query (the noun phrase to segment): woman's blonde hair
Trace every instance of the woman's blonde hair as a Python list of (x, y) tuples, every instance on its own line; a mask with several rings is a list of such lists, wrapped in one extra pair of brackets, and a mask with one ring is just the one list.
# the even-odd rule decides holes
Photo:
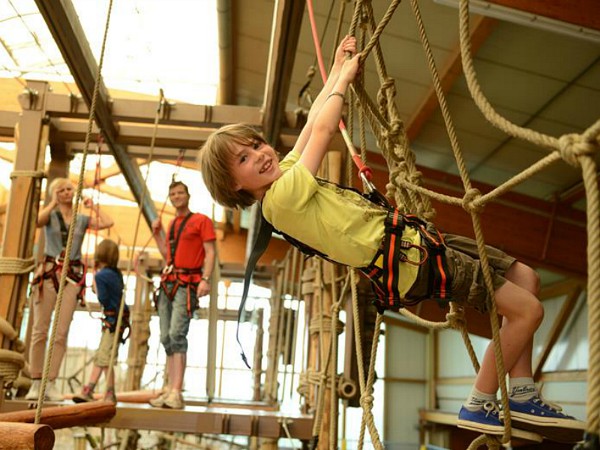
[(56, 189), (66, 184), (67, 184), (72, 186), (72, 182), (67, 178), (62, 177), (58, 177), (53, 179), (50, 183), (48, 187), (48, 192), (50, 196), (51, 197)]
[(215, 201), (224, 206), (234, 208), (244, 208), (253, 204), (256, 200), (249, 192), (242, 190), (236, 190), (231, 169), (235, 144), (242, 145), (251, 145), (255, 143), (265, 143), (264, 138), (251, 126), (244, 124), (233, 124), (224, 126), (212, 133), (201, 148), (197, 158), (206, 187)]
[(117, 268), (120, 255), (119, 248), (117, 244), (113, 240), (109, 239), (104, 239), (96, 248), (95, 252), (94, 259), (96, 263), (101, 263), (105, 264), (109, 267)]

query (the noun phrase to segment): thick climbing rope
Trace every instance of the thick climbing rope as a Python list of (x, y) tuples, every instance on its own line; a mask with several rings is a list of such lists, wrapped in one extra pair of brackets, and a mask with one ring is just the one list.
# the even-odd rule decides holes
[(477, 207), (525, 179), (526, 177), (561, 158), (570, 165), (581, 168), (587, 200), (587, 257), (588, 269), (587, 286), (589, 355), (588, 380), (586, 440), (597, 439), (600, 432), (600, 217), (600, 198), (597, 179), (597, 167), (595, 159), (600, 150), (600, 119), (581, 134), (567, 134), (557, 138), (515, 125), (496, 112), (484, 95), (478, 83), (472, 61), (469, 36), (469, 20), (468, 1), (461, 0), (459, 7), (459, 29), (462, 63), (469, 90), (477, 106), (489, 122), (509, 135), (548, 149), (552, 152), (533, 166), (507, 182), (499, 189), (488, 194), (486, 198), (474, 199), (473, 205)]
[[(71, 225), (69, 230), (65, 252), (64, 265), (66, 268), (70, 263), (70, 257), (74, 234), (78, 218), (79, 208), (81, 203), (84, 177), (89, 145), (90, 143), (101, 79), (101, 75), (113, 3), (113, 0), (109, 1), (105, 27), (94, 88), (93, 92), (87, 129), (80, 172), (76, 190), (75, 201), (75, 210)], [(61, 274), (55, 307), (51, 334), (46, 355), (38, 400), (36, 410), (34, 423), (39, 425), (41, 417), (50, 365), (52, 357), (61, 308), (64, 290), (67, 280), (67, 271), (63, 270)]]
[[(127, 289), (125, 284), (123, 291), (118, 313), (108, 367), (113, 368), (121, 339), (121, 334), (120, 332), (123, 320), (123, 316), (126, 300), (126, 295)], [(161, 113), (165, 100), (164, 94), (162, 89), (160, 89), (158, 102), (154, 120), (153, 129), (150, 146), (146, 163), (147, 169), (144, 179), (144, 186), (146, 186), (150, 171), (150, 161), (152, 161)], [(131, 274), (135, 258), (134, 254), (139, 232), (144, 204), (148, 190), (143, 188), (141, 198), (138, 204), (138, 213), (134, 230), (135, 230), (124, 278), (127, 279)], [(105, 386), (106, 390), (110, 387), (106, 382)]]
[[(378, 95), (378, 110), (358, 82), (352, 86), (361, 112), (360, 121), (368, 120), (390, 168), (390, 182), (387, 195), (396, 198), (396, 203), (401, 207), (408, 207), (422, 217), (429, 219), (434, 215), (429, 206), (429, 197), (451, 204), (462, 206), (471, 216), (483, 270), (485, 284), (489, 291), (493, 291), (479, 214), (485, 203), (507, 191), (528, 177), (562, 158), (569, 164), (581, 166), (588, 200), (588, 264), (590, 268), (588, 282), (589, 324), (599, 324), (600, 308), (597, 299), (600, 286), (598, 267), (600, 258), (597, 172), (596, 166), (593, 158), (600, 146), (600, 120), (580, 135), (572, 134), (554, 138), (514, 125), (496, 113), (483, 95), (476, 81), (471, 61), (468, 26), (468, 0), (461, 0), (460, 17), (460, 31), (461, 51), (467, 84), (476, 103), (490, 122), (507, 133), (551, 150), (552, 153), (493, 191), (485, 195), (472, 188), (458, 144), (420, 14), (417, 1), (411, 1), (436, 92), (466, 193), (462, 199), (438, 194), (420, 186), (420, 174), (416, 169), (413, 155), (408, 148), (405, 132), (395, 107), (393, 82), (386, 74), (378, 39), (399, 2), (393, 1), (381, 22), (375, 27), (370, 1), (357, 1), (350, 34), (354, 34), (360, 20), (367, 21), (372, 33), (368, 44), (363, 47), (362, 58), (366, 58), (370, 52), (374, 51), (379, 76), (382, 83), (382, 90)], [(600, 391), (600, 328), (590, 325), (590, 366), (588, 370), (589, 387), (591, 394), (588, 398), (588, 432), (598, 435)], [(401, 313), (431, 328), (454, 327), (461, 331), (476, 371), (478, 364), (464, 325), (462, 311), (451, 304), (451, 311), (445, 323), (441, 325), (420, 320), (405, 310)], [(494, 340), (494, 348), (503, 405), (507, 411), (507, 398), (495, 303), (492, 302), (490, 317)], [(510, 440), (510, 417), (506, 418), (503, 442)], [(363, 130), (361, 126), (361, 147), (364, 147)], [(496, 446), (495, 440), (488, 440), (488, 446)]]

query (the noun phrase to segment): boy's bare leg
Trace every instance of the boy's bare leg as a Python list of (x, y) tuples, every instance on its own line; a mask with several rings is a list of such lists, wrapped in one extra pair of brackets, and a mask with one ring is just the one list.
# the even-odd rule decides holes
[[(518, 263), (514, 263), (505, 275), (505, 278), (517, 285), (529, 291), (537, 298), (539, 298), (540, 282), (538, 274), (526, 265)], [(508, 371), (510, 378), (532, 377), (533, 335), (521, 355), (510, 371)], [(507, 321), (503, 319), (503, 327)]]
[[(534, 288), (536, 276), (532, 269), (516, 261), (507, 273), (507, 282), (495, 292), (497, 312), (503, 317), (502, 326), (500, 330), (500, 340), (505, 368), (506, 372), (519, 372), (525, 374), (521, 376), (531, 376), (531, 357), (533, 337), (543, 318), (543, 308), (537, 297), (529, 290)], [(493, 342), (491, 342), (486, 351), (478, 374), (475, 383), (475, 387), (478, 391), (491, 394), (495, 393), (498, 387)]]
[(103, 369), (102, 367), (95, 365), (94, 365), (90, 374), (89, 383), (91, 383), (94, 385), (96, 385), (101, 375), (102, 375)]

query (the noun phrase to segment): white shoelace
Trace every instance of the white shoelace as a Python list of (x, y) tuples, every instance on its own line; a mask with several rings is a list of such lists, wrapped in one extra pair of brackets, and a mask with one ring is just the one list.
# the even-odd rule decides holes
[(483, 404), (483, 408), (486, 412), (486, 416), (488, 416), (491, 414), (495, 415), (499, 415), (499, 408), (497, 403), (493, 401), (487, 401)]
[(538, 403), (542, 407), (546, 406), (556, 412), (562, 414), (562, 407), (559, 405), (555, 403), (550, 402), (546, 400), (538, 393), (539, 394), (531, 399), (534, 403)]

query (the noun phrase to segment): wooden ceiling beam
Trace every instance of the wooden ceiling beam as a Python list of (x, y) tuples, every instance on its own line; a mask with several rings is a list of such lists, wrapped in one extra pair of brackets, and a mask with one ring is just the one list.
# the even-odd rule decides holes
[(304, 1), (283, 0), (275, 3), (277, 8), (274, 16), (271, 49), (267, 71), (267, 79), (264, 98), (264, 116), (262, 122), (265, 139), (275, 146), (285, 117), (285, 108), (288, 96), (293, 70), (305, 5)]
[[(191, 161), (195, 159), (199, 148), (215, 129), (211, 127), (205, 128), (197, 127), (161, 126), (156, 130), (145, 124), (128, 122), (119, 124), (120, 133), (117, 142), (122, 146), (127, 146), (128, 154), (135, 157), (147, 157), (152, 140), (155, 136), (154, 158), (178, 159), (180, 149), (186, 150), (186, 159)], [(87, 131), (87, 122), (72, 119), (60, 118), (53, 118), (52, 122), (54, 129), (53, 138), (60, 141), (68, 142), (72, 151), (82, 151)], [(280, 140), (284, 147), (290, 148), (297, 138), (296, 130), (286, 129), (285, 133), (280, 135)], [(99, 129), (94, 126), (92, 130), (91, 140), (95, 140), (98, 136)], [(341, 136), (334, 139), (334, 148), (338, 148), (342, 141)]]
[(567, 1), (561, 0), (487, 0), (491, 3), (506, 7), (515, 9), (535, 15), (545, 17), (575, 25), (600, 31), (600, 2), (597, 0), (571, 0)]
[[(214, 129), (223, 124), (239, 121), (254, 125), (260, 125), (262, 117), (260, 108), (251, 106), (223, 105), (197, 105), (186, 103), (169, 101), (167, 98), (159, 118), (159, 124), (186, 126), (207, 126), (211, 124)], [(111, 119), (117, 122), (137, 122), (151, 124), (155, 121), (158, 101), (129, 99), (110, 98)], [(46, 103), (46, 109), (49, 115), (54, 116), (85, 119), (89, 116), (89, 110), (85, 102), (80, 98), (73, 98), (65, 94), (51, 93)]]
[[(439, 102), (435, 90), (432, 84), (423, 100), (407, 123), (406, 130), (409, 141), (412, 141), (418, 137), (423, 127), (429, 120), (433, 114), (439, 107)], [(440, 83), (444, 93), (449, 92), (457, 79), (462, 73), (462, 68), (460, 47), (458, 43), (447, 59), (443, 68), (439, 70)], [(480, 16), (474, 18), (470, 27), (471, 31), (471, 46), (472, 54), (475, 55), (491, 33), (497, 22), (496, 20)]]
[(539, 382), (544, 365), (548, 359), (552, 350), (563, 332), (574, 310), (583, 289), (581, 286), (576, 286), (563, 302), (561, 309), (557, 316), (555, 318), (551, 329), (539, 355), (534, 367), (534, 371), (533, 375), (534, 381)]

